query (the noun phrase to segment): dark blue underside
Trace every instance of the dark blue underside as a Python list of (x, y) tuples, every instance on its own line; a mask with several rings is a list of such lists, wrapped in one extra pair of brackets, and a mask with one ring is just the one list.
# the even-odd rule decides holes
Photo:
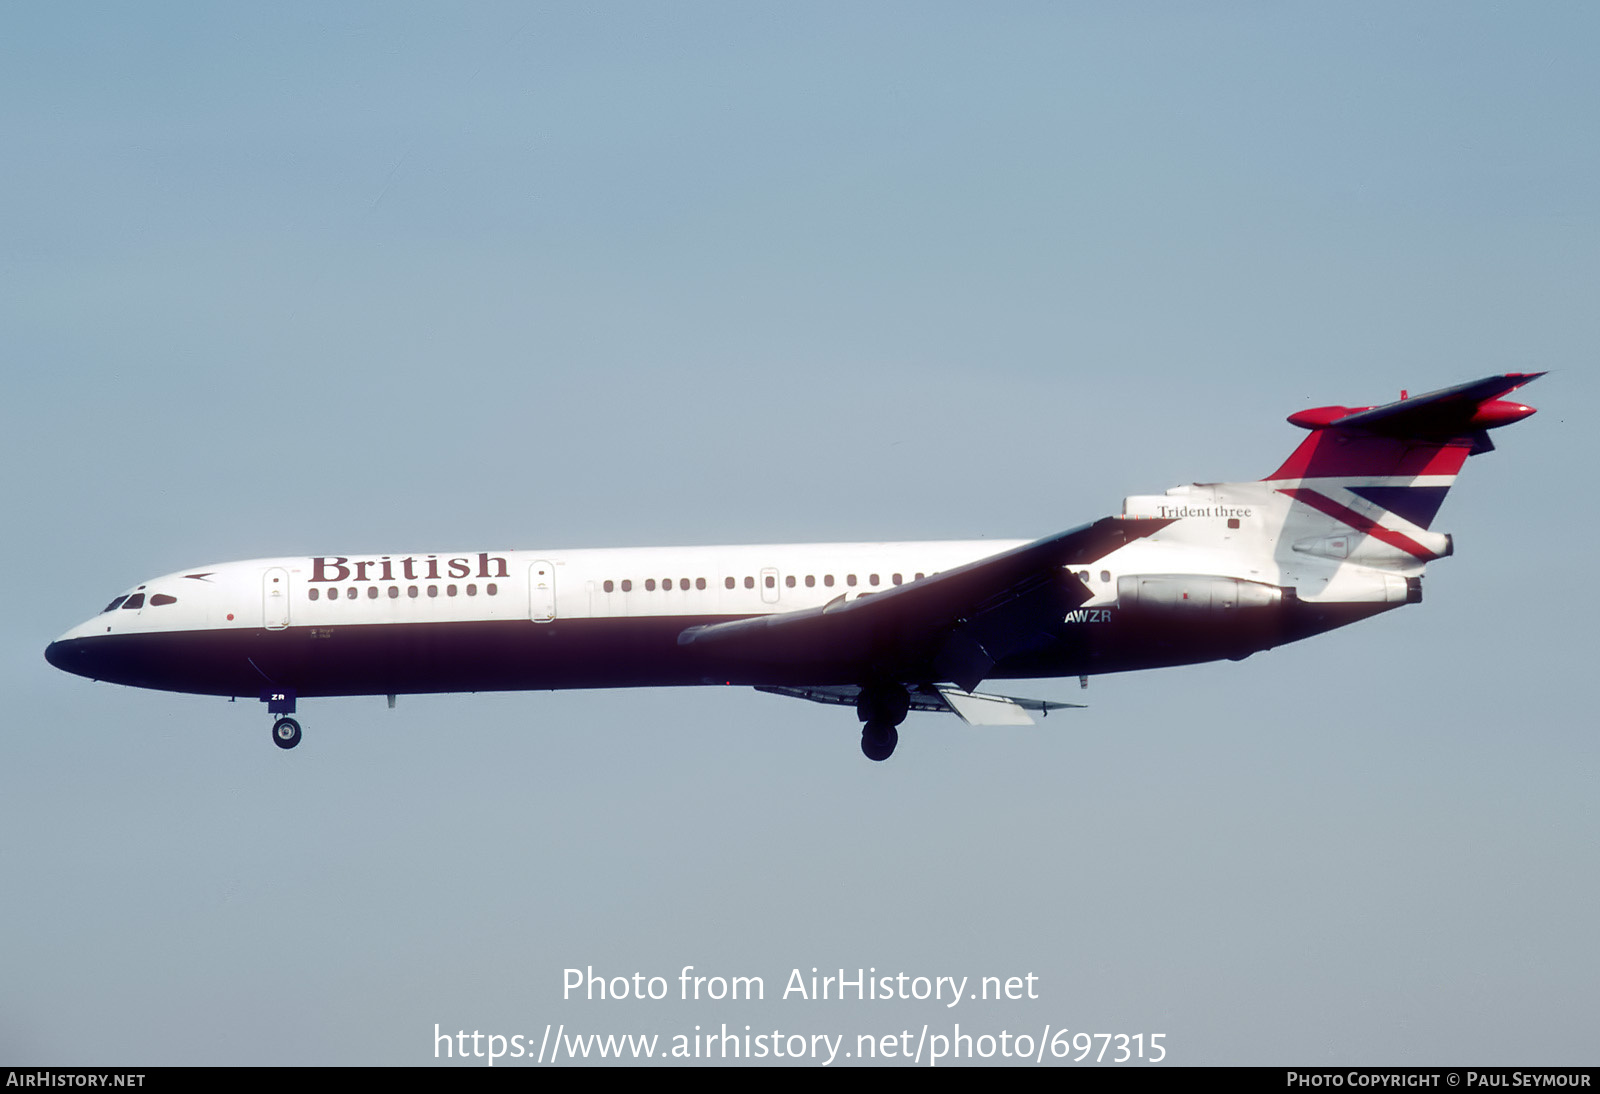
[[(53, 643), (45, 654), (54, 666), (85, 677), (133, 686), (190, 693), (254, 697), (267, 688), (290, 688), (301, 697), (476, 691), (737, 684), (790, 685), (856, 684), (875, 679), (937, 683), (931, 666), (888, 649), (848, 660), (835, 659), (826, 648), (808, 652), (804, 659), (770, 663), (740, 660), (737, 651), (719, 650), (713, 655), (677, 642), (685, 628), (726, 620), (718, 617), (657, 617), (537, 622), (523, 620), (108, 635)], [(1109, 611), (1110, 623), (1063, 625), (1028, 652), (1004, 659), (986, 676), (997, 679), (1099, 674), (1239, 657), (1330, 629), (1385, 610), (1383, 605), (1295, 606), (1266, 621), (1224, 628), (1204, 620), (1137, 617)]]

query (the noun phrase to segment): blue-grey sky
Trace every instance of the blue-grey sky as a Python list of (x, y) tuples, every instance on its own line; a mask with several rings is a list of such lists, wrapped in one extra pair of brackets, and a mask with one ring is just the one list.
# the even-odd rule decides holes
[[(1600, 334), (1600, 12), (1588, 4), (390, 5), (21, 5), (0, 13), (0, 329), (5, 330), (3, 688), (14, 701), (0, 772), (0, 1063), (430, 1063), (434, 1030), (691, 1034), (695, 1027), (811, 1034), (1161, 1032), (1172, 1063), (1593, 1063), (1599, 978), (1592, 597), (1594, 357)], [(273, 554), (1046, 535), (1183, 481), (1260, 478), (1298, 441), (1283, 416), (1312, 404), (1367, 404), (1507, 370), (1551, 369), (1524, 397), (1542, 411), (1469, 464), (1437, 523), (1459, 550), (1429, 571), (1426, 604), (1246, 661), (1095, 680), (1082, 710), (1029, 730), (980, 730), (914, 714), (890, 763), (865, 762), (851, 713), (730, 689), (308, 701), (299, 750), (273, 749), (260, 705), (94, 685), (46, 666), (43, 646), (132, 583), (186, 566)], [(791, 968), (1037, 978), (1038, 1000), (1000, 1003), (826, 1003), (779, 999)], [(762, 1003), (562, 1001), (562, 969), (676, 977), (683, 966), (767, 981)], [(1076, 682), (1048, 680), (1015, 691), (1076, 700)]]

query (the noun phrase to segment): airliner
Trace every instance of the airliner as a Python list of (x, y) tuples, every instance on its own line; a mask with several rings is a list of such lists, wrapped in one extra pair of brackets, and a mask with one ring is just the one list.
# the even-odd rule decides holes
[(1534, 408), (1501, 398), (1544, 373), (1509, 373), (1371, 407), (1324, 406), (1292, 414), (1287, 421), (1310, 432), (1279, 468), (1260, 481), (1179, 485), (1160, 495), (1127, 497), (1121, 513), (1033, 541), (886, 542), (579, 550), (485, 550), (274, 558), (195, 567), (142, 582), (48, 646), (47, 661), (69, 673), (130, 686), (264, 701), (280, 749), (300, 744), (297, 701), (320, 697), (501, 690), (730, 684), (855, 709), (866, 757), (887, 760), (909, 711), (949, 712), (972, 725), (1019, 725), (1072, 704), (980, 691), (988, 680), (1094, 675), (1243, 657), (1420, 601), (1424, 566), (1453, 552), (1451, 536), (1432, 530), (1433, 520), (1467, 457), (1493, 450), (1487, 431), (1527, 418)]

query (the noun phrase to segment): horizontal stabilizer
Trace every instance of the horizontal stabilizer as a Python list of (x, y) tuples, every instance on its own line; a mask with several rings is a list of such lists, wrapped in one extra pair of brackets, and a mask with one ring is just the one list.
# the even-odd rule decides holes
[(1412, 501), (1390, 490), (1384, 500), (1368, 497), (1376, 506), (1399, 500), (1402, 507), (1431, 516), (1467, 457), (1494, 450), (1487, 431), (1517, 422), (1535, 413), (1534, 408), (1500, 398), (1545, 374), (1541, 372), (1494, 376), (1373, 407), (1324, 406), (1292, 414), (1287, 421), (1312, 432), (1266, 481), (1342, 478), (1368, 478), (1367, 488), (1423, 488), (1433, 491)]
[(1312, 430), (1329, 428), (1356, 429), (1391, 436), (1438, 439), (1464, 435), (1509, 424), (1535, 413), (1533, 407), (1501, 401), (1500, 397), (1546, 374), (1540, 373), (1508, 373), (1369, 408), (1320, 407), (1289, 416), (1290, 423)]

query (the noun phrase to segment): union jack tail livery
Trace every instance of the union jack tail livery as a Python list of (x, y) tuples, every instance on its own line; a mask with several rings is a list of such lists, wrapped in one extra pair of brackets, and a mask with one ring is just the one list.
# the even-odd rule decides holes
[[(1313, 432), (1268, 480), (1290, 495), (1336, 519), (1356, 518), (1352, 526), (1383, 539), (1385, 527), (1327, 497), (1322, 491), (1345, 491), (1415, 527), (1426, 530), (1467, 457), (1494, 449), (1486, 431), (1524, 419), (1535, 412), (1533, 408), (1499, 398), (1544, 374), (1534, 373), (1494, 377), (1374, 408), (1322, 407), (1289, 416), (1289, 421)], [(1399, 537), (1391, 536), (1385, 541), (1408, 551)]]
[[(1452, 537), (1431, 530), (1434, 518), (1467, 457), (1494, 450), (1487, 431), (1527, 418), (1535, 409), (1501, 398), (1544, 373), (1510, 373), (1372, 407), (1324, 406), (1292, 414), (1287, 421), (1312, 432), (1276, 471), (1260, 482), (1208, 484), (1174, 488), (1161, 498), (1127, 498), (1125, 516), (1193, 516), (1150, 538), (1157, 543), (1183, 541), (1196, 551), (1195, 563), (1225, 572), (1247, 567), (1255, 580), (1270, 581), (1304, 605), (1324, 605), (1320, 621), (1334, 625), (1397, 604), (1419, 602), (1424, 564), (1453, 553)], [(1285, 641), (1304, 636), (1300, 627), (1289, 626)], [(1216, 556), (1210, 564), (1200, 561), (1207, 552)]]

